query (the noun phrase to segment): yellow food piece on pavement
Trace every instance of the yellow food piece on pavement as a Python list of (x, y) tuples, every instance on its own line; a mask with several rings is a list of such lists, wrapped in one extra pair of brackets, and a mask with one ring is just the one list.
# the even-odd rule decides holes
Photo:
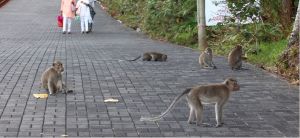
[(40, 93), (36, 94), (34, 94), (32, 95), (36, 98), (47, 98), (48, 96), (48, 94), (44, 93)]

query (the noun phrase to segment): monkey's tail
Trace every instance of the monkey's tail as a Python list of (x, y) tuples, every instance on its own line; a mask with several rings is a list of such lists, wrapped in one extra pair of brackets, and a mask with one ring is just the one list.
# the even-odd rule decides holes
[(174, 99), (166, 111), (164, 111), (161, 115), (154, 117), (142, 117), (141, 116), (140, 121), (155, 121), (159, 120), (164, 116), (170, 111), (183, 95), (188, 94), (192, 88), (189, 88), (185, 90), (179, 95)]
[(139, 59), (140, 57), (141, 59), (141, 55), (139, 55), (139, 56), (133, 59), (127, 60), (129, 59), (125, 59), (125, 58), (121, 60), (122, 59), (119, 60), (120, 62), (125, 61), (135, 61)]
[(130, 60), (127, 61), (135, 61), (139, 59), (140, 57), (141, 59), (141, 55), (140, 55), (134, 59)]

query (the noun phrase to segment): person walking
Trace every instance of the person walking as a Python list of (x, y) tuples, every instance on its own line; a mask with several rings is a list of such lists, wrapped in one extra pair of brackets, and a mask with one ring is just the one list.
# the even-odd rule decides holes
[(76, 1), (74, 0), (61, 0), (61, 14), (63, 17), (63, 34), (65, 34), (67, 30), (68, 34), (72, 33), (71, 32), (72, 19), (75, 17), (75, 5)]
[[(89, 5), (91, 17), (92, 20), (94, 20), (94, 17), (96, 13), (95, 13), (94, 9), (96, 0), (89, 0)], [(92, 27), (94, 22), (89, 22), (89, 27), (88, 32), (91, 32), (92, 31)]]
[(88, 26), (89, 22), (93, 22), (90, 14), (90, 8), (88, 7), (89, 3), (89, 0), (78, 0), (77, 4), (76, 5), (76, 10), (77, 8), (76, 15), (77, 13), (80, 17), (81, 25), (81, 33), (89, 33), (89, 29)]

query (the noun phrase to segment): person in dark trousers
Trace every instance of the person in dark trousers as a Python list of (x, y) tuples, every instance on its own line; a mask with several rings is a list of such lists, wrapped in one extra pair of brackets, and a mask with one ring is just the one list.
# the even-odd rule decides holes
[[(88, 6), (90, 9), (90, 14), (93, 21), (94, 19), (94, 17), (96, 13), (95, 13), (94, 9), (96, 0), (89, 0), (89, 5)], [(92, 31), (92, 27), (94, 22), (92, 21), (88, 23), (88, 32), (91, 32)]]

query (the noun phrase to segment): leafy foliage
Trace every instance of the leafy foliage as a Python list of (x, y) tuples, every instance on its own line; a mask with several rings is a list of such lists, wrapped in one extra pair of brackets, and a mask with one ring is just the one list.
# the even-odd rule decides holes
[(243, 22), (244, 21), (251, 20), (249, 21), (255, 22), (257, 21), (260, 15), (260, 11), (258, 2), (256, 1), (258, 0), (227, 0), (227, 5), (230, 11), (233, 16), (230, 19), (231, 23), (232, 21), (234, 22), (238, 20)]
[(101, 0), (104, 4), (108, 6), (111, 14), (115, 15), (115, 17), (124, 20), (128, 23), (128, 26), (134, 28), (134, 29), (139, 28), (150, 35), (152, 37), (168, 40), (175, 43), (185, 45), (193, 45), (197, 43), (197, 37), (196, 6), (196, 0), (112, 0)]

